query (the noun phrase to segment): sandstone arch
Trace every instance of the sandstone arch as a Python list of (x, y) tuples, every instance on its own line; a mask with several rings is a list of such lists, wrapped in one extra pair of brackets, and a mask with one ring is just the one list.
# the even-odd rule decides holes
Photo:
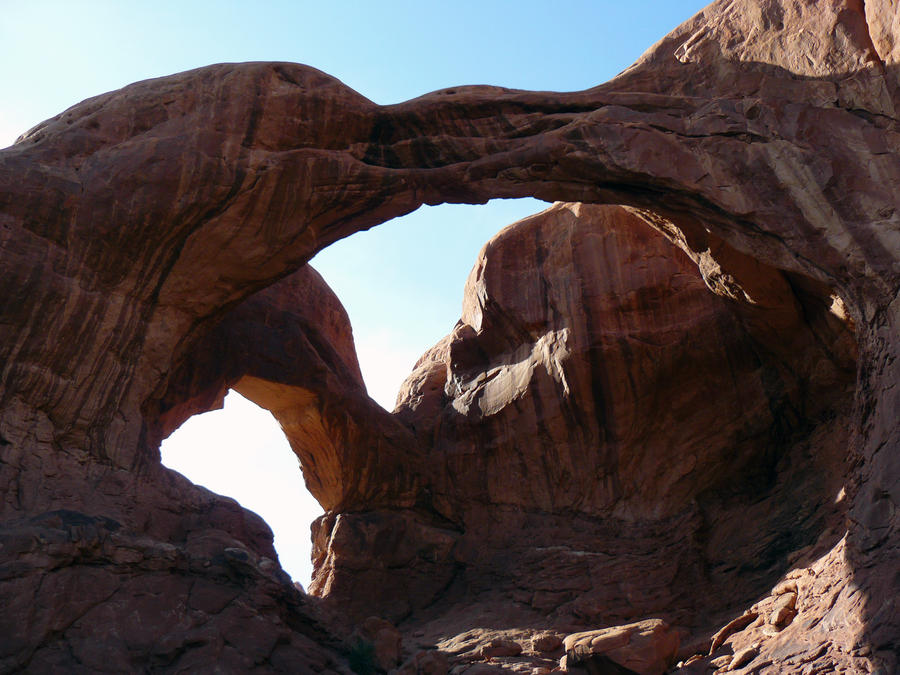
[[(584, 92), (556, 95), (467, 86), (394, 106), (378, 107), (322, 73), (294, 64), (221, 65), (142, 83), (86, 101), (34, 129), (0, 155), (0, 235), (4, 296), (0, 301), (0, 430), (5, 562), (15, 569), (3, 592), (8, 606), (20, 610), (48, 575), (65, 590), (89, 582), (105, 596), (40, 613), (25, 629), (7, 626), (3, 667), (65, 662), (52, 637), (65, 630), (90, 632), (74, 618), (125, 603), (162, 570), (190, 572), (212, 588), (198, 606), (235, 591), (262, 627), (277, 615), (291, 628), (260, 641), (271, 666), (283, 645), (322, 665), (329, 658), (303, 636), (316, 635), (264, 559), (271, 552), (264, 527), (237, 509), (190, 489), (159, 469), (155, 449), (163, 430), (167, 390), (188, 354), (237, 303), (294, 272), (321, 246), (424, 204), (531, 195), (550, 201), (622, 204), (646, 211), (696, 258), (711, 285), (753, 298), (757, 263), (803, 280), (805, 294), (825, 304), (832, 290), (842, 298), (857, 329), (859, 361), (849, 454), (853, 468), (849, 536), (832, 552), (832, 566), (862, 590), (845, 587), (826, 611), (832, 625), (854, 635), (841, 653), (869, 643), (890, 665), (900, 628), (895, 598), (900, 427), (900, 362), (896, 358), (900, 320), (896, 182), (900, 178), (896, 114), (899, 84), (895, 10), (888, 1), (804, 3), (717, 2), (669, 35), (614, 81)], [(257, 649), (248, 641), (238, 648), (205, 634), (195, 655), (231, 649), (236, 660)], [(53, 549), (41, 541), (70, 538), (75, 527), (91, 545)], [(137, 642), (115, 658), (143, 660), (156, 648)], [(84, 582), (84, 570), (105, 565), (117, 572)], [(209, 574), (194, 571), (203, 559), (218, 561)], [(154, 656), (169, 664), (183, 646)], [(415, 481), (402, 486), (415, 503)], [(260, 596), (276, 600), (261, 610)], [(841, 658), (833, 643), (828, 658)]]

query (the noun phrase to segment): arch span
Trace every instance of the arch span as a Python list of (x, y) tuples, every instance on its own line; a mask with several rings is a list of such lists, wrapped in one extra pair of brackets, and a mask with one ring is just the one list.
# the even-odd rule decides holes
[[(107, 564), (128, 572), (132, 590), (123, 592), (119, 576), (90, 585), (96, 592), (135, 598), (153, 571), (195, 569), (218, 590), (196, 596), (196, 612), (220, 603), (223, 579), (234, 579), (261, 621), (293, 606), (265, 559), (267, 533), (260, 523), (194, 492), (160, 470), (156, 448), (167, 422), (163, 414), (184, 402), (166, 399), (190, 350), (213, 333), (241, 301), (291, 275), (321, 246), (429, 202), (481, 202), (493, 197), (534, 196), (549, 201), (621, 204), (661, 215), (668, 233), (696, 256), (711, 283), (752, 298), (753, 264), (782, 271), (822, 305), (832, 289), (843, 299), (858, 331), (859, 366), (847, 454), (853, 459), (848, 533), (833, 550), (833, 561), (861, 592), (846, 584), (834, 599), (829, 621), (850, 633), (843, 655), (868, 646), (893, 668), (899, 624), (895, 567), (900, 497), (899, 359), (900, 279), (897, 191), (900, 168), (896, 111), (900, 83), (889, 1), (812, 3), (718, 2), (671, 33), (622, 75), (589, 91), (561, 94), (469, 87), (433, 93), (397, 106), (378, 107), (326, 75), (296, 64), (219, 65), (131, 86), (84, 102), (36, 128), (0, 155), (4, 298), (0, 307), (0, 437), (5, 485), (3, 555), (21, 554), (31, 527), (63, 540), (76, 528), (93, 528), (95, 544), (72, 553), (38, 551), (4, 592), (9, 608), (31, 597), (49, 563), (40, 555), (69, 555), (66, 575)], [(34, 626), (8, 652), (14, 665), (56, 630), (50, 623)], [(316, 630), (296, 619), (297, 631), (278, 638), (296, 647)], [(399, 472), (390, 484), (415, 501), (418, 490)], [(341, 495), (336, 504), (358, 503), (358, 495)], [(384, 438), (397, 429), (393, 418), (385, 422)], [(438, 536), (429, 551), (447, 544)]]

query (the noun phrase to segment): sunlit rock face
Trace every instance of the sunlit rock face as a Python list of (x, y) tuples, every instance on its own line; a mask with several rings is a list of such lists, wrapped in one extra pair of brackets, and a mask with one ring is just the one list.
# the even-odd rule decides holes
[(805, 322), (803, 305), (783, 275), (771, 269), (757, 271), (780, 280), (769, 296), (757, 295), (753, 304), (725, 299), (709, 291), (696, 265), (642, 219), (622, 207), (561, 204), (504, 230), (485, 246), (470, 276), (463, 301), (463, 317), (448, 340), (426, 356), (401, 393), (397, 413), (416, 429), (421, 442), (439, 452), (447, 472), (436, 491), (450, 518), (458, 519), (458, 509), (500, 504), (531, 511), (614, 515), (625, 520), (670, 516), (680, 511), (701, 493), (775, 462), (789, 436), (834, 407), (832, 396), (842, 400), (854, 373), (853, 342), (840, 321), (824, 312), (821, 336)]
[[(556, 635), (660, 618), (682, 635), (679, 657), (716, 647), (709, 660), (738, 658), (773, 672), (843, 666), (851, 670), (897, 669), (900, 448), (900, 300), (897, 12), (892, 2), (742, 0), (715, 3), (664, 38), (618, 78), (587, 91), (562, 94), (464, 86), (381, 108), (319, 71), (293, 64), (220, 65), (141, 83), (83, 102), (33, 130), (0, 155), (0, 542), (0, 670), (189, 670), (220, 662), (236, 669), (339, 671), (344, 663), (310, 615), (312, 605), (349, 620), (373, 613), (404, 620), (451, 659), (555, 659)], [(568, 203), (500, 235), (483, 253), (468, 287), (463, 322), (416, 367), (393, 416), (377, 411), (362, 390), (336, 304), (314, 280), (305, 293), (274, 289), (328, 243), (425, 204), (526, 196)], [(272, 560), (271, 535), (260, 520), (159, 467), (158, 442), (183, 417), (213, 404), (226, 381), (275, 411), (307, 471), (306, 480), (328, 511), (317, 526), (316, 601), (297, 594)], [(222, 349), (223, 373), (204, 369), (204, 349)], [(567, 228), (584, 239), (577, 247), (563, 239)], [(606, 213), (586, 204), (621, 204)]]

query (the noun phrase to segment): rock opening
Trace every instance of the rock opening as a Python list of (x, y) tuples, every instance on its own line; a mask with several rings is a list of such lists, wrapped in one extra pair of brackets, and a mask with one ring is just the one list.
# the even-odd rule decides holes
[(193, 482), (223, 496), (230, 497), (265, 520), (273, 532), (275, 549), (281, 566), (296, 581), (308, 588), (312, 573), (309, 525), (323, 510), (307, 490), (296, 458), (279, 425), (272, 415), (231, 390), (225, 397), (222, 409), (196, 415), (188, 420), (161, 444), (161, 457), (164, 465), (179, 472)]

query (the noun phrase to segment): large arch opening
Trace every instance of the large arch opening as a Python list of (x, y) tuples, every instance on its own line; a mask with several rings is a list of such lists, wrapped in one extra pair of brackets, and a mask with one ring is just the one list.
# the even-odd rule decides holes
[(546, 208), (547, 203), (531, 198), (492, 200), (482, 205), (457, 204), (425, 205), (411, 213), (341, 240), (320, 251), (310, 262), (333, 290), (349, 314), (361, 370), (370, 396), (388, 411), (393, 410), (398, 391), (420, 357), (451, 330), (459, 316), (465, 282), (482, 246), (502, 228)]

